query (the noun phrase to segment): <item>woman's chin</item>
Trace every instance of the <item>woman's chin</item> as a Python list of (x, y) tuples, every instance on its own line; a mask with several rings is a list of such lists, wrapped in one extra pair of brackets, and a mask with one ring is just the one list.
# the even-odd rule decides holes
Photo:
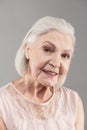
[(39, 84), (43, 84), (41, 85), (48, 87), (52, 87), (56, 85), (45, 80), (44, 81), (42, 80), (38, 81), (41, 83)]
[(38, 82), (44, 86), (49, 87), (53, 87), (57, 86), (58, 87), (62, 87), (62, 86), (64, 83), (66, 79), (66, 76), (64, 77), (59, 81), (58, 82), (58, 78), (55, 78), (51, 79), (43, 77), (41, 76), (42, 75), (38, 76)]
[(57, 83), (57, 81), (53, 80), (40, 77), (38, 77), (38, 82), (44, 86), (49, 87), (54, 87)]

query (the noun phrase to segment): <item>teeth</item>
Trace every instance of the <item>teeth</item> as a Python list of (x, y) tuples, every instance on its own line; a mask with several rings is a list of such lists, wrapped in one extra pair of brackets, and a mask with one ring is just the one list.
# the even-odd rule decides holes
[(48, 71), (47, 72), (48, 74), (52, 73), (50, 74), (56, 74), (54, 72)]
[(50, 75), (55, 75), (53, 73), (47, 72), (46, 73)]
[(43, 70), (44, 72), (52, 75), (57, 75), (57, 73), (50, 71)]

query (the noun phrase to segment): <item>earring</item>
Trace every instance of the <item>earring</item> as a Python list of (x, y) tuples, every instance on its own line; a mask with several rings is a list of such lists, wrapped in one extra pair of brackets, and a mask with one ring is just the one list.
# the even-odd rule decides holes
[(29, 60), (29, 57), (27, 55), (26, 59)]

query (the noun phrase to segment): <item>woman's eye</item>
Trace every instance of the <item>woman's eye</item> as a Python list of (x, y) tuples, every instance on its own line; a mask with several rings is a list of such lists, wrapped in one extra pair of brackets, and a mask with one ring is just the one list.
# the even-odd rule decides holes
[(49, 53), (53, 52), (53, 50), (51, 48), (47, 47), (43, 47), (44, 52)]
[(49, 48), (45, 48), (44, 51), (47, 52), (51, 52)]
[(69, 59), (70, 57), (70, 55), (68, 54), (62, 54), (62, 57), (65, 59)]

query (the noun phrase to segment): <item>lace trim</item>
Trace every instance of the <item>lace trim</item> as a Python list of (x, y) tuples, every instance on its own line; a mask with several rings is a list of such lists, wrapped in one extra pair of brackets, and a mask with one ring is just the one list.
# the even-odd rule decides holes
[(7, 88), (6, 88), (9, 93), (12, 97), (13, 99), (14, 97), (14, 99), (17, 103), (19, 105), (32, 117), (37, 118), (43, 120), (48, 119), (54, 116), (56, 112), (58, 104), (58, 99), (60, 94), (58, 93), (60, 92), (56, 92), (54, 98), (48, 103), (50, 104), (44, 105), (40, 105), (32, 103), (24, 99), (25, 98), (21, 96), (11, 84), (10, 85), (9, 84)]

